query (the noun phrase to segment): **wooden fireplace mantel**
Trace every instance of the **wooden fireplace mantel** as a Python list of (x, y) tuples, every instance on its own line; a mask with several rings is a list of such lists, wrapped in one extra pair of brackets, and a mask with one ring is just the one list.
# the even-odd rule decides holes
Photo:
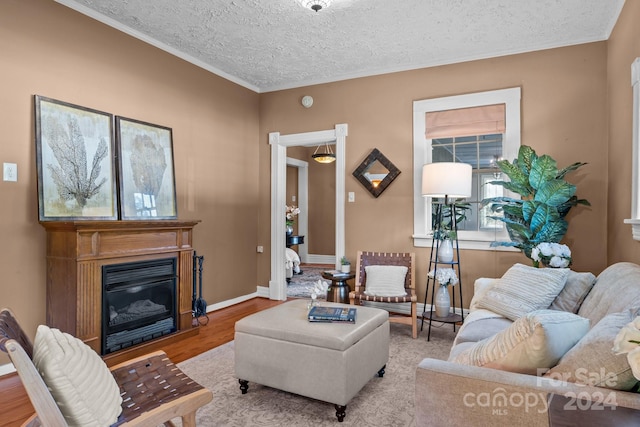
[[(100, 354), (101, 350), (102, 288), (102, 267), (106, 265), (157, 259), (174, 256), (178, 259), (177, 310), (178, 314), (176, 335), (195, 329), (192, 325), (193, 239), (193, 228), (201, 221), (154, 220), (150, 221), (69, 221), (41, 222), (47, 233), (47, 244), (46, 248), (47, 268), (46, 320), (48, 325), (69, 333), (81, 339)], [(153, 349), (153, 341), (143, 345), (146, 351)]]

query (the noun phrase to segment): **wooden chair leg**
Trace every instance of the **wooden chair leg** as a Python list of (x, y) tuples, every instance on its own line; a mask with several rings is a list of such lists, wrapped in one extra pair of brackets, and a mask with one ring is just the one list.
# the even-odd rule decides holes
[(187, 414), (182, 417), (182, 423), (183, 427), (196, 427), (196, 413), (194, 410), (194, 412)]
[(418, 335), (417, 330), (417, 303), (413, 302), (412, 304), (411, 302), (411, 308), (412, 328), (412, 335), (413, 339), (416, 339)]

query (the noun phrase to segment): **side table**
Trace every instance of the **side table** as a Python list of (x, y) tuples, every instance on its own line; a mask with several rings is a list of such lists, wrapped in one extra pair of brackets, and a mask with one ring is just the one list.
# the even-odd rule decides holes
[(327, 294), (327, 301), (340, 303), (349, 304), (349, 298), (350, 288), (347, 280), (355, 278), (355, 273), (342, 273), (338, 272), (334, 273), (325, 271), (321, 274), (323, 278), (331, 281), (331, 284), (328, 289)]
[(287, 235), (286, 238), (286, 247), (288, 248), (292, 246), (303, 244), (304, 244), (304, 237), (306, 236), (296, 235)]

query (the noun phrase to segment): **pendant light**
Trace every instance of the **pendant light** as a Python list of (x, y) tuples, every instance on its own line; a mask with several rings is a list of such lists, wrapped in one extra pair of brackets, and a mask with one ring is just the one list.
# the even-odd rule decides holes
[(301, 5), (306, 8), (309, 8), (316, 12), (317, 12), (323, 8), (325, 8), (329, 6), (331, 2), (330, 0), (298, 0)]
[(320, 149), (321, 145), (317, 146), (316, 149), (311, 157), (318, 163), (326, 164), (334, 162), (336, 160), (336, 156), (331, 149), (328, 143), (326, 143), (324, 153), (318, 153), (319, 149)]

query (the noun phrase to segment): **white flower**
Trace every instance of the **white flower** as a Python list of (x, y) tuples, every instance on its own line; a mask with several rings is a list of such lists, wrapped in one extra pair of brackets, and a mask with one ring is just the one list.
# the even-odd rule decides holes
[(451, 268), (443, 268), (441, 269), (435, 269), (429, 272), (429, 276), (436, 279), (440, 284), (444, 286), (449, 285), (454, 285), (458, 283), (458, 279), (455, 270)]
[(322, 281), (323, 280), (318, 280), (315, 284), (314, 282), (314, 287), (311, 291), (311, 298), (314, 300), (323, 295), (327, 296), (326, 295), (329, 286), (328, 282)]
[(298, 207), (294, 206), (286, 206), (286, 219), (289, 220), (293, 220), (295, 216), (296, 216), (300, 213), (300, 209)]
[(622, 354), (627, 353), (627, 359), (635, 378), (640, 380), (640, 315), (621, 329), (614, 340), (614, 344), (612, 351), (619, 355)]
[(541, 242), (531, 250), (531, 259), (537, 263), (541, 262), (550, 267), (559, 268), (567, 268), (571, 263), (571, 252), (567, 245), (556, 243)]

